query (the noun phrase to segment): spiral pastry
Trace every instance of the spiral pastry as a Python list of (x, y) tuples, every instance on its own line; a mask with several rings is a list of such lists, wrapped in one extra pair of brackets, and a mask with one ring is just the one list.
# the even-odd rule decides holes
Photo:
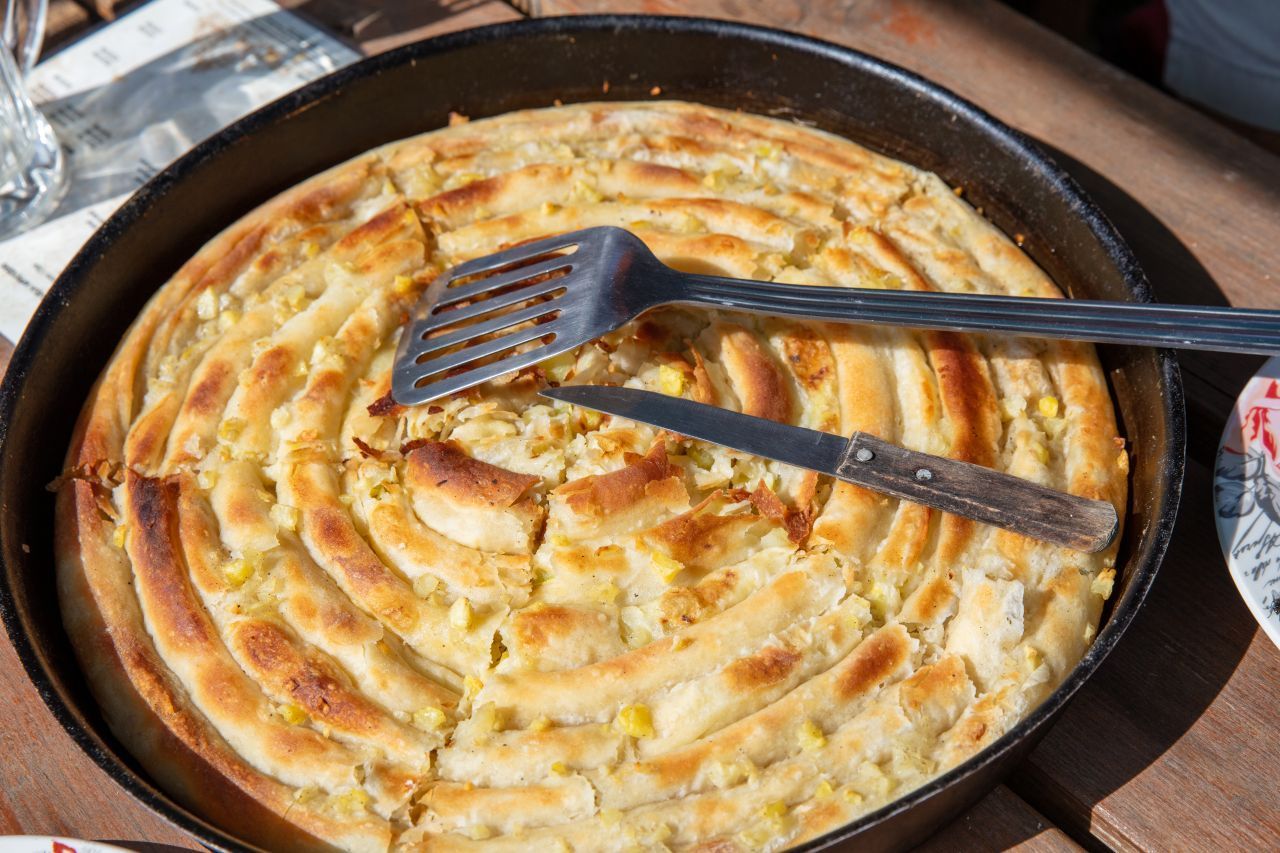
[(1044, 273), (937, 177), (811, 128), (689, 103), (582, 104), (465, 122), (363, 154), (280, 195), (216, 236), (154, 296), (127, 333), (86, 403), (57, 493), (57, 575), (65, 625), (109, 725), (163, 789), (213, 822), (267, 848), (588, 850), (641, 849), (779, 849), (812, 838), (892, 801), (991, 744), (1046, 697), (1088, 649), (1114, 578), (1114, 553), (1075, 553), (745, 454), (538, 398), (549, 382), (638, 386), (831, 433), (862, 430), (915, 449), (985, 465), (1124, 509), (1128, 466), (1103, 375), (1087, 344), (824, 324), (687, 309), (663, 309), (561, 357), (427, 406), (403, 409), (388, 396), (394, 349), (410, 308), (433, 278), (454, 264), (545, 235), (605, 224), (630, 228), (667, 264), (685, 270), (802, 284), (1060, 296)]

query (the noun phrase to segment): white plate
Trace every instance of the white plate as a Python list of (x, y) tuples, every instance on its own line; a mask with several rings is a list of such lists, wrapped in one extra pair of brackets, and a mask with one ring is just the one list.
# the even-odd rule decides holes
[(1280, 647), (1280, 357), (1272, 357), (1249, 382), (1237, 400), (1220, 442), (1214, 473), (1214, 507), (1219, 540), (1233, 580), (1255, 618), (1275, 644)]
[(107, 844), (62, 837), (36, 836), (0, 836), (0, 853), (131, 853), (122, 848)]

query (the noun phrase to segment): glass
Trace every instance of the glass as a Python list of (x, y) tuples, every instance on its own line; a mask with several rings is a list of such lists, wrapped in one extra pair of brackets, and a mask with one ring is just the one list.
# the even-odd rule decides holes
[(34, 65), (43, 37), (47, 0), (0, 0), (4, 12), (3, 27), (0, 31), (0, 237), (9, 236), (34, 224), (48, 215), (59, 199), (64, 183), (63, 155), (52, 127), (34, 106), (23, 84), (23, 76)]

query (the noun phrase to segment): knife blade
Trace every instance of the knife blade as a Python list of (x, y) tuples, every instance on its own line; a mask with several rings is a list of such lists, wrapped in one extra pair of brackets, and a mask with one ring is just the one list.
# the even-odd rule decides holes
[(646, 390), (608, 386), (579, 385), (543, 389), (543, 396), (639, 422), (823, 474), (867, 488), (1077, 550), (1095, 552), (1106, 548), (1116, 536), (1119, 519), (1111, 503), (1079, 497), (981, 466), (903, 448), (866, 433), (854, 432), (850, 438), (777, 422)]

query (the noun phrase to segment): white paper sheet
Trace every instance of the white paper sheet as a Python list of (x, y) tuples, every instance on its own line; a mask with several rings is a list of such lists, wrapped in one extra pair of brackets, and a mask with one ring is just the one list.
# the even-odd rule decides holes
[(359, 58), (356, 51), (270, 0), (153, 0), (36, 66), (27, 82), (35, 101), (51, 122), (68, 154), (68, 190), (56, 213), (42, 225), (0, 243), (0, 334), (15, 342), (54, 279), (101, 222), (157, 171), (221, 128), (263, 104)]

